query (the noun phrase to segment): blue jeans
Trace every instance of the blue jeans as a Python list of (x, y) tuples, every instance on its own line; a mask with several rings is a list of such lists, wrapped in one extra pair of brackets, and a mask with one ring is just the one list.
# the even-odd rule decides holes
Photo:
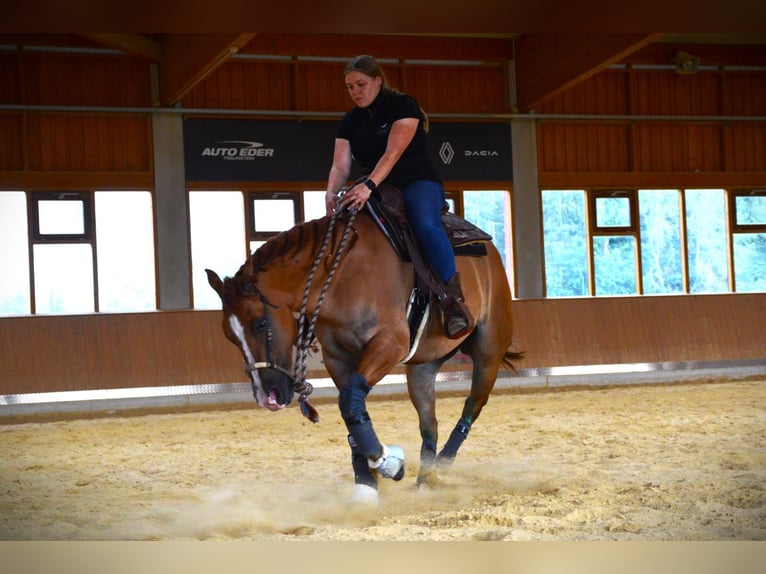
[(400, 189), (404, 198), (407, 217), (424, 255), (435, 271), (446, 285), (456, 272), (454, 252), (450, 241), (445, 232), (441, 222), (441, 216), (445, 198), (444, 190), (441, 183), (427, 180), (418, 180)]

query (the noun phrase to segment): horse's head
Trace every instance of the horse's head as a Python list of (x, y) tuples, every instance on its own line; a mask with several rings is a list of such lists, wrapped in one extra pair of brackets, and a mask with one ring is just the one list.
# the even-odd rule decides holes
[(298, 331), (294, 316), (283, 300), (279, 301), (277, 295), (271, 301), (256, 285), (254, 276), (246, 269), (232, 278), (221, 279), (214, 271), (206, 269), (209, 283), (221, 298), (223, 305), (223, 328), (225, 336), (242, 352), (253, 387), (254, 395), (259, 405), (273, 411), (280, 410), (291, 403), (295, 391), (293, 378), (290, 372), (292, 365), (292, 348)]

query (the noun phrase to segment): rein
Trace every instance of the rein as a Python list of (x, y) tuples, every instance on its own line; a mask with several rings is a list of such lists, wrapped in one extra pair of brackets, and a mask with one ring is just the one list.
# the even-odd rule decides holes
[[(299, 402), (302, 414), (314, 423), (318, 422), (318, 413), (308, 402), (307, 398), (313, 391), (313, 386), (306, 381), (307, 360), (315, 335), (315, 327), (324, 298), (338, 266), (354, 221), (358, 212), (357, 208), (349, 211), (350, 215), (342, 236), (326, 279), (320, 292), (315, 309), (306, 329), (308, 299), (315, 273), (324, 257), (338, 217), (343, 208), (338, 208), (333, 212), (322, 244), (308, 275), (298, 321), (298, 336), (295, 344), (296, 350), (295, 373), (293, 379), (293, 390), (299, 394)], [(349, 188), (344, 186), (337, 194), (340, 200)], [(278, 367), (281, 372), (285, 371)]]

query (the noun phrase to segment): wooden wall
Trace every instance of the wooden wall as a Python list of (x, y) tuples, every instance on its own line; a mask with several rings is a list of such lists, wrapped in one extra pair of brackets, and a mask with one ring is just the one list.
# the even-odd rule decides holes
[(149, 114), (97, 111), (91, 112), (56, 110), (62, 106), (128, 108), (150, 107), (151, 99), (149, 64), (138, 59), (116, 55), (37, 52), (0, 52), (0, 104), (34, 106), (44, 106), (46, 110), (0, 111), (0, 186), (7, 188), (82, 189), (104, 185), (127, 188), (149, 188), (152, 184), (152, 146), (151, 119)]
[[(191, 91), (183, 103), (189, 108), (329, 112), (346, 112), (352, 105), (343, 80), (345, 62), (287, 61), (232, 60), (219, 67)], [(390, 85), (414, 96), (428, 113), (506, 113), (510, 111), (507, 65), (500, 62), (490, 62), (479, 65), (409, 64), (384, 63), (383, 67)]]
[[(662, 181), (653, 174), (666, 174), (666, 185), (688, 185), (735, 186), (764, 185), (766, 181), (766, 76), (763, 71), (703, 71), (690, 75), (680, 75), (671, 70), (645, 70), (626, 68), (604, 71), (540, 106), (539, 114), (587, 114), (621, 116), (613, 120), (550, 119), (538, 122), (538, 158), (541, 186), (592, 186), (649, 185)], [(698, 120), (703, 116), (712, 120)]]
[[(138, 314), (99, 314), (75, 316), (23, 317), (0, 319), (0, 395), (37, 392), (246, 382), (243, 361), (237, 349), (224, 338), (220, 325), (220, 311), (168, 311)], [(516, 344), (528, 353), (520, 368), (541, 368), (558, 366), (703, 361), (727, 361), (763, 359), (766, 346), (766, 294), (524, 300), (515, 301)], [(311, 363), (309, 377), (327, 377), (317, 356)]]

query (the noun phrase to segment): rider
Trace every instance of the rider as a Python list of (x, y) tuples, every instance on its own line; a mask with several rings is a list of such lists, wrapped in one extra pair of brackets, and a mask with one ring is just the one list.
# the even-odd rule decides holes
[(452, 339), (461, 338), (473, 328), (475, 321), (465, 304), (452, 246), (440, 221), (445, 199), (442, 183), (430, 160), (427, 143), (428, 119), (414, 98), (390, 88), (384, 73), (376, 59), (368, 55), (360, 55), (350, 61), (344, 71), (346, 86), (356, 106), (345, 114), (336, 132), (333, 160), (328, 179), (326, 194), (327, 215), (331, 215), (337, 205), (337, 194), (348, 179), (353, 157), (359, 162), (368, 179), (351, 188), (344, 196), (343, 205), (348, 208), (362, 208), (376, 186), (384, 182), (400, 189), (404, 199), (407, 217), (423, 253), (445, 288), (439, 296), (439, 304), (443, 314), (445, 335)]

